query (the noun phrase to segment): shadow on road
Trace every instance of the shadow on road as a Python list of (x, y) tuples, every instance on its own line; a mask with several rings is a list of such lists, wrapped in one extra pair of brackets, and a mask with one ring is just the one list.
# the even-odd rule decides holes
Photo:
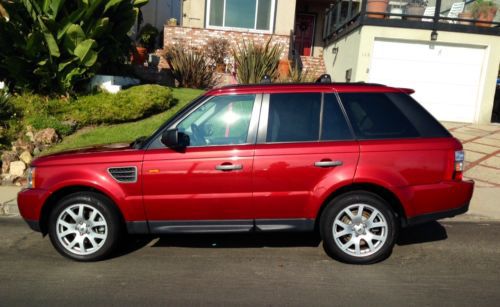
[[(158, 236), (148, 235), (132, 235), (128, 237), (120, 252), (115, 256), (119, 256), (131, 253), (148, 245), (156, 239), (159, 239), (150, 247), (180, 247), (203, 248), (245, 248), (268, 247), (318, 247), (322, 240), (316, 232), (306, 233), (280, 232), (278, 233), (238, 233), (216, 234), (175, 234)], [(399, 237), (396, 243), (399, 245), (407, 245), (444, 240), (448, 237), (445, 228), (437, 222), (431, 222), (424, 224), (415, 226), (401, 230)]]
[(439, 222), (435, 221), (407, 228), (401, 230), (399, 237), (396, 243), (401, 246), (428, 242), (438, 241), (447, 239), (447, 235), (446, 230)]

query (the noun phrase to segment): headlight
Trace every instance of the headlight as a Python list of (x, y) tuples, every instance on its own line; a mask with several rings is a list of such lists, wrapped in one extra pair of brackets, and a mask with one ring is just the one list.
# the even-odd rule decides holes
[(27, 188), (30, 189), (35, 188), (35, 172), (36, 168), (34, 167), (30, 167), (28, 170), (28, 174), (27, 179), (28, 183), (27, 184)]

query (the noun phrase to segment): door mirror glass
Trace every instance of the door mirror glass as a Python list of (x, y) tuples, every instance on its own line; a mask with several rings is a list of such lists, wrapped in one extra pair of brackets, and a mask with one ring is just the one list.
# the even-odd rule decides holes
[(184, 133), (178, 131), (178, 129), (170, 129), (162, 133), (161, 141), (164, 145), (170, 148), (178, 149), (179, 148), (184, 148), (188, 146), (189, 146), (189, 136)]

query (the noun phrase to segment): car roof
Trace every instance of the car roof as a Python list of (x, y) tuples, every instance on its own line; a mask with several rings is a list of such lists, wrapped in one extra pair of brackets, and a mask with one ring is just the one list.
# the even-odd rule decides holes
[(207, 92), (206, 95), (212, 96), (232, 94), (244, 94), (267, 93), (289, 93), (312, 92), (338, 92), (342, 93), (365, 92), (401, 92), (409, 94), (413, 93), (414, 91), (410, 89), (404, 88), (391, 87), (379, 84), (369, 83), (275, 83), (273, 84), (261, 84), (239, 85), (231, 85), (213, 89)]

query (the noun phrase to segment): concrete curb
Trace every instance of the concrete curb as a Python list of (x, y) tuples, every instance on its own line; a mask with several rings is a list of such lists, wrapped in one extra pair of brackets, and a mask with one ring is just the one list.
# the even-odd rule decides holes
[(19, 210), (15, 199), (12, 200), (5, 203), (0, 203), (0, 216), (19, 216)]

